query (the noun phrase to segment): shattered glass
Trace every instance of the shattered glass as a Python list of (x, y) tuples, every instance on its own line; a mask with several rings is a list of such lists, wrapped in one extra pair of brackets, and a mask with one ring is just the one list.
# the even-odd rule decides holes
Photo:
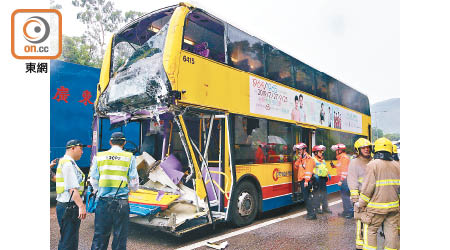
[[(99, 98), (99, 102), (97, 107), (97, 111), (104, 114), (116, 112), (123, 112), (132, 113), (142, 109), (146, 109), (153, 110), (161, 107), (168, 106), (169, 102), (168, 94), (170, 90), (170, 85), (163, 67), (163, 51), (169, 23), (169, 19), (166, 15), (166, 23), (146, 41), (138, 40), (133, 34), (143, 34), (143, 25), (153, 27), (156, 21), (151, 22), (150, 17), (141, 21), (132, 28), (127, 29), (117, 35), (115, 39), (115, 45), (113, 49), (112, 69), (115, 70), (106, 89)], [(124, 49), (124, 44), (128, 44), (128, 50), (132, 53), (127, 53)], [(124, 61), (123, 56), (127, 54), (130, 56)], [(121, 56), (121, 62), (113, 56)], [(127, 34), (128, 40), (124, 38)], [(134, 32), (131, 36), (129, 32)]]

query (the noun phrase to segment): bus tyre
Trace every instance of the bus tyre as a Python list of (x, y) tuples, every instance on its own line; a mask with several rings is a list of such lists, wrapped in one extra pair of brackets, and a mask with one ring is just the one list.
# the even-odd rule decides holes
[(231, 221), (235, 226), (239, 227), (251, 224), (256, 218), (259, 205), (258, 193), (255, 187), (250, 181), (244, 181), (238, 185), (236, 193), (231, 202)]

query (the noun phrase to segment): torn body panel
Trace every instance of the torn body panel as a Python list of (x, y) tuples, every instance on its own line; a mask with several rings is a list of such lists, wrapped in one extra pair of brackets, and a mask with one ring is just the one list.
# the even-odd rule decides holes
[[(224, 221), (225, 217), (224, 209), (221, 205), (224, 199), (224, 194), (230, 184), (221, 166), (224, 161), (221, 156), (222, 152), (222, 132), (219, 132), (223, 125), (218, 120), (214, 121), (214, 116), (195, 112), (181, 112), (173, 110), (159, 115), (157, 120), (153, 112), (145, 112), (141, 111), (132, 115), (126, 112), (122, 117), (116, 116), (110, 116), (111, 126), (120, 123), (123, 129), (131, 124), (137, 122), (144, 125), (134, 127), (140, 127), (139, 151), (143, 153), (137, 156), (136, 162), (140, 179), (139, 189), (135, 192), (131, 192), (129, 197), (130, 209), (130, 221), (151, 227), (177, 235), (220, 221)], [(161, 156), (148, 153), (143, 145), (146, 136), (158, 135), (164, 140), (159, 142), (165, 147)], [(203, 189), (204, 194), (199, 194), (199, 184)], [(197, 126), (204, 127), (200, 131)], [(211, 125), (215, 128), (207, 127)]]

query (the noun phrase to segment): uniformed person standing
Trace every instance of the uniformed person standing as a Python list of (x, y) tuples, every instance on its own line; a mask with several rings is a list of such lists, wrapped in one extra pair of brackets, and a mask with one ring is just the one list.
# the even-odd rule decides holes
[(78, 249), (79, 233), (80, 221), (86, 217), (86, 209), (81, 196), (84, 189), (85, 176), (75, 162), (80, 159), (83, 153), (83, 146), (80, 141), (75, 139), (67, 142), (65, 155), (59, 161), (57, 168), (55, 177), (56, 181), (57, 203), (56, 208), (57, 218), (60, 229), (60, 238), (58, 246), (59, 250), (74, 249)]
[[(354, 149), (356, 154), (355, 158), (351, 159), (348, 170), (347, 182), (350, 190), (351, 199), (352, 203), (358, 202), (359, 198), (360, 191), (362, 186), (363, 180), (366, 174), (367, 165), (371, 160), (371, 145), (370, 141), (364, 138), (359, 138), (354, 145)], [(362, 228), (361, 215), (362, 209), (354, 210), (354, 217), (356, 220), (356, 249), (363, 249), (363, 241)]]
[[(297, 158), (295, 161), (294, 165), (297, 170), (297, 180), (296, 180), (299, 184), (303, 196), (303, 200), (306, 206), (307, 212), (307, 219), (315, 219), (316, 217), (310, 199), (309, 200), (310, 195), (310, 191), (311, 187), (307, 185), (306, 178), (306, 167), (311, 164), (312, 159), (310, 155), (306, 151), (307, 145), (304, 143), (299, 143), (294, 146), (297, 152)], [(310, 176), (307, 180), (309, 181)], [(306, 181), (306, 186), (305, 184)]]
[(374, 142), (374, 160), (370, 162), (367, 167), (367, 173), (364, 179), (359, 199), (354, 208), (366, 208), (366, 212), (361, 217), (364, 227), (364, 240), (363, 249), (377, 249), (377, 232), (381, 225), (384, 224), (385, 245), (385, 249), (399, 249), (399, 244), (400, 196), (400, 168), (398, 163), (392, 159), (393, 144), (387, 138), (380, 138)]
[(51, 182), (55, 182), (56, 184), (56, 167), (54, 171), (53, 168), (58, 164), (59, 160), (60, 159), (56, 158), (55, 159), (51, 161), (50, 166), (50, 180)]
[(342, 187), (341, 188), (341, 197), (343, 205), (343, 212), (338, 214), (339, 216), (344, 217), (349, 219), (353, 218), (353, 205), (350, 199), (350, 193), (349, 188), (347, 182), (348, 171), (348, 167), (350, 160), (349, 156), (345, 153), (346, 147), (344, 144), (336, 144), (331, 147), (332, 150), (336, 152), (336, 156), (337, 164), (336, 163), (337, 171), (337, 175), (339, 179), (338, 186)]
[(393, 152), (392, 156), (393, 160), (397, 161), (397, 162), (401, 161), (399, 159), (398, 153), (398, 149), (396, 145), (394, 143), (393, 148)]
[[(312, 178), (315, 178), (314, 181), (317, 181), (317, 189), (314, 189), (313, 185), (313, 206), (318, 214), (327, 213), (332, 213), (328, 206), (327, 194), (326, 183), (328, 179), (328, 169), (325, 162), (323, 154), (326, 149), (325, 145), (315, 145), (312, 150), (314, 155), (312, 158), (313, 160), (313, 174)], [(309, 168), (307, 168), (308, 173), (309, 172)], [(319, 208), (321, 204), (322, 208)]]
[(97, 190), (98, 201), (95, 213), (95, 230), (91, 250), (98, 250), (96, 249), (106, 250), (108, 246), (111, 229), (114, 236), (112, 243), (112, 250), (121, 250), (126, 249), (126, 245), (128, 233), (128, 225), (130, 208), (128, 202), (128, 194), (130, 190), (137, 190), (139, 182), (135, 159), (132, 153), (124, 151), (123, 148), (126, 142), (125, 135), (121, 132), (114, 132), (111, 137), (110, 141), (111, 149), (104, 152), (99, 152), (93, 160), (90, 172), (90, 180), (95, 192)]
[(293, 170), (293, 196), (294, 200), (298, 200), (299, 186), (299, 181), (300, 175), (303, 175), (304, 176), (304, 170), (302, 174), (298, 172), (302, 170), (299, 169), (299, 164), (297, 164), (297, 161), (300, 157), (300, 146), (299, 148), (300, 143), (298, 143), (293, 146), (293, 154), (292, 158)]

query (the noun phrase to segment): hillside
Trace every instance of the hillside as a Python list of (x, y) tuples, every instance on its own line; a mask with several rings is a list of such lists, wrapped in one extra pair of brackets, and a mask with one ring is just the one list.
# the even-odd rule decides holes
[(400, 98), (389, 99), (384, 101), (378, 102), (371, 105), (372, 125), (373, 127), (377, 127), (383, 130), (384, 134), (396, 133), (400, 133)]

